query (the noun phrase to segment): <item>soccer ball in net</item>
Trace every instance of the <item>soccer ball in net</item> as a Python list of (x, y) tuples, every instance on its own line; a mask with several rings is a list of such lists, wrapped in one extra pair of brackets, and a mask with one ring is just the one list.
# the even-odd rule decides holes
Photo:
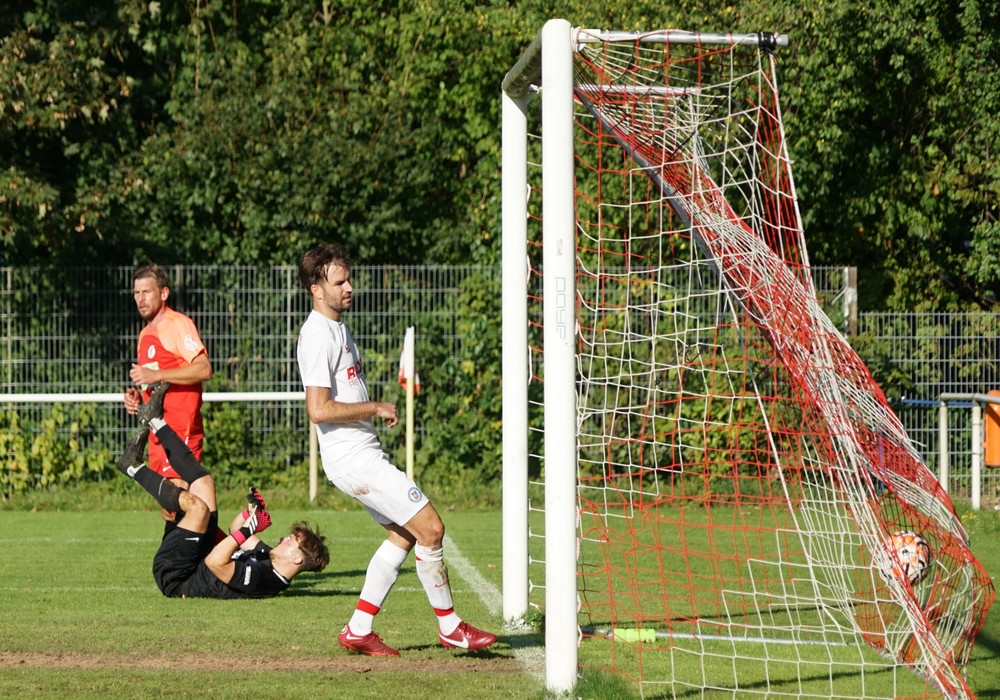
[[(925, 578), (930, 571), (933, 557), (930, 545), (924, 537), (912, 531), (901, 531), (890, 534), (885, 540), (884, 544), (890, 558), (890, 571), (892, 576), (908, 580), (911, 586), (915, 586)], [(887, 578), (884, 571), (883, 576)]]

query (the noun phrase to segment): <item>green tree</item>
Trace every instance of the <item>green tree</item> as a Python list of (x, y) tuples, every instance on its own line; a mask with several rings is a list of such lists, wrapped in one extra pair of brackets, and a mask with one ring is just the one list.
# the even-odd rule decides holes
[(824, 1), (804, 7), (793, 0), (700, 1), (601, 1), (413, 0), (359, 4), (343, 0), (161, 0), (13, 0), (0, 9), (0, 262), (159, 262), (289, 263), (315, 241), (338, 237), (363, 262), (498, 262), (500, 232), (500, 144), (499, 87), (505, 73), (549, 17), (566, 17), (575, 25), (633, 30), (675, 27), (704, 31), (785, 31), (792, 45), (779, 51), (783, 105), (800, 206), (814, 264), (856, 264), (861, 270), (863, 306), (932, 309), (988, 307), (1000, 288), (1000, 226), (998, 222), (1000, 62), (997, 0)]
[(175, 127), (149, 136), (141, 151), (123, 165), (121, 181), (143, 183), (119, 192), (114, 203), (131, 228), (143, 232), (137, 257), (186, 258), (205, 262), (292, 263), (315, 241), (337, 238), (365, 263), (493, 260), (497, 231), (468, 216), (472, 198), (482, 196), (470, 178), (483, 152), (498, 162), (499, 137), (487, 101), (495, 103), (498, 83), (467, 79), (462, 72), (483, 70), (477, 57), (485, 11), (474, 3), (451, 0), (393, 4), (393, 13), (378, 5), (323, 3), (321, 13), (299, 9), (292, 3), (274, 4), (263, 29), (253, 35), (240, 29), (246, 22), (215, 6), (202, 11), (196, 33), (184, 54), (186, 69), (178, 74), (170, 104)]
[(142, 131), (157, 119), (158, 110), (169, 94), (169, 85), (147, 57), (157, 42), (169, 45), (169, 38), (154, 31), (143, 33), (140, 28), (154, 11), (135, 1), (13, 0), (0, 9), (0, 244), (0, 262), (14, 263), (107, 261), (117, 249), (127, 248), (132, 232), (103, 225), (104, 203), (115, 166), (120, 159), (140, 148)]
[(1000, 255), (997, 218), (1000, 135), (995, 116), (1000, 105), (996, 18), (999, 8), (996, 2), (948, 2), (944, 0), (877, 1), (862, 4), (843, 0), (797, 9), (781, 2), (762, 14), (791, 35), (793, 44), (783, 57), (783, 103), (805, 228), (814, 264), (856, 264), (861, 270), (863, 307), (938, 310), (995, 303)]

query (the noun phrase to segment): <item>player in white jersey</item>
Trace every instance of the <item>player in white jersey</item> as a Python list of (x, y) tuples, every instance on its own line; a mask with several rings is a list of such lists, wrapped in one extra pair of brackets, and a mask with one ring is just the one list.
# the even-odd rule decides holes
[(386, 420), (390, 428), (399, 421), (395, 404), (370, 400), (360, 355), (351, 334), (340, 318), (353, 302), (349, 258), (339, 245), (327, 245), (308, 250), (299, 263), (299, 280), (312, 297), (313, 309), (303, 325), (298, 339), (297, 356), (310, 421), (316, 425), (321, 456), (326, 476), (340, 490), (364, 504), (374, 520), (387, 530), (387, 538), (371, 558), (359, 600), (351, 619), (338, 636), (338, 643), (346, 649), (374, 656), (399, 656), (398, 651), (386, 645), (373, 630), (374, 618), (383, 605), (411, 548), (415, 552), (417, 574), (437, 617), (441, 645), (471, 650), (485, 649), (496, 641), (496, 636), (467, 624), (455, 613), (443, 552), (444, 525), (434, 506), (404, 473), (391, 464), (383, 451), (372, 421), (376, 417)]

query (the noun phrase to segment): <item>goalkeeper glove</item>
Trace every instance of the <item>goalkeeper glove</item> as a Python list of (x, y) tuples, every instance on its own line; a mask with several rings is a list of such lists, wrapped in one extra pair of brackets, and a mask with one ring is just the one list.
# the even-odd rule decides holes
[(251, 487), (247, 495), (248, 508), (241, 513), (241, 517), (245, 520), (250, 516), (250, 508), (256, 506), (256, 512), (266, 511), (266, 506), (264, 498), (255, 487)]
[(266, 511), (262, 510), (253, 512), (246, 518), (243, 526), (231, 535), (241, 547), (249, 537), (266, 529), (271, 523), (271, 517)]
[(262, 511), (266, 510), (266, 505), (263, 496), (255, 487), (251, 487), (247, 495), (247, 502), (251, 505), (256, 505), (258, 511)]

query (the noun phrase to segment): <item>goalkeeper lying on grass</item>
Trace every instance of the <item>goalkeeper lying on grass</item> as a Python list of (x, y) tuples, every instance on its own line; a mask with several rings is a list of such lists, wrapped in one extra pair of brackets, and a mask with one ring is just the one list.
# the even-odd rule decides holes
[[(209, 529), (210, 515), (204, 496), (214, 492), (214, 481), (175, 432), (162, 419), (162, 403), (152, 399), (139, 410), (140, 430), (129, 439), (125, 450), (116, 462), (120, 471), (140, 484), (166, 511), (177, 511), (176, 527), (167, 527), (153, 562), (153, 575), (162, 593), (169, 597), (246, 598), (272, 597), (284, 591), (300, 571), (322, 571), (330, 561), (324, 537), (304, 523), (296, 523), (289, 534), (271, 548), (256, 536), (272, 523), (263, 498), (255, 488), (247, 495), (248, 507), (231, 522), (228, 536), (218, 537), (215, 527)], [(185, 490), (141, 464), (149, 429), (154, 431), (167, 453), (171, 464), (188, 486)]]

